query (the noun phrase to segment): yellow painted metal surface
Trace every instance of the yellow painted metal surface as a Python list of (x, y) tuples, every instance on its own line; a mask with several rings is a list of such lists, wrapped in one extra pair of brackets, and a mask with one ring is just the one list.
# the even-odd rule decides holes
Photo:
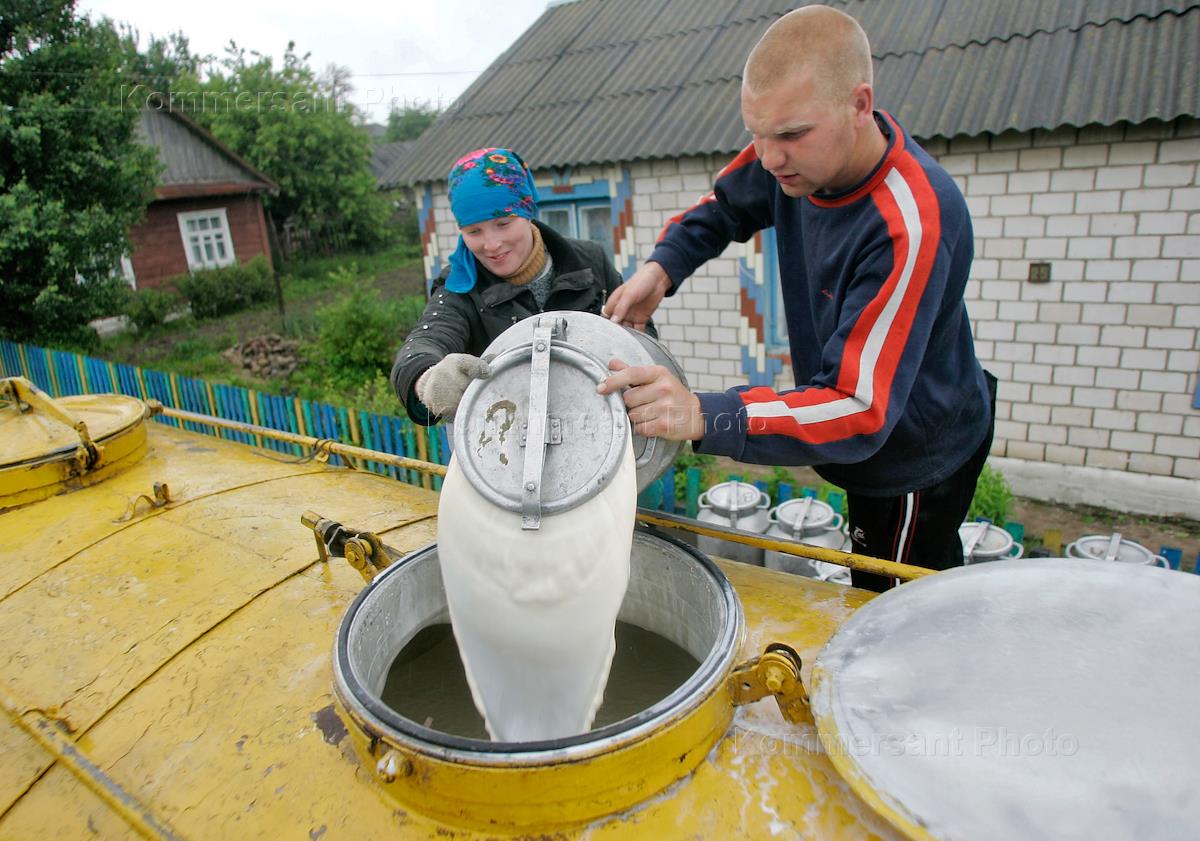
[[(399, 803), (386, 793), (334, 705), (331, 649), (341, 617), (363, 584), (345, 562), (323, 563), (299, 515), (308, 508), (381, 536), (388, 545), (406, 553), (430, 542), (436, 534), (436, 494), (375, 476), (309, 463), (285, 463), (278, 455), (152, 424), (149, 452), (141, 462), (105, 482), (0, 514), (7, 540), (0, 551), (0, 685), (19, 710), (59, 722), (84, 757), (172, 832), (186, 838), (483, 838), (499, 834), (440, 822), (428, 813), (453, 811), (453, 804)], [(737, 709), (731, 725), (692, 774), (632, 809), (553, 835), (565, 838), (685, 838), (784, 837), (856, 839), (901, 837), (840, 778), (810, 724), (786, 724), (771, 697)], [(0, 839), (136, 838), (137, 830), (6, 715), (0, 721)], [(738, 564), (722, 563), (741, 600), (748, 624), (738, 661), (760, 654), (768, 642), (788, 642), (803, 657), (805, 682), (812, 659), (833, 632), (870, 594)], [(173, 501), (160, 509), (129, 508), (157, 482), (169, 483)], [(522, 780), (510, 775), (495, 790), (519, 797)], [(605, 773), (636, 774), (640, 769), (612, 762)]]
[(711, 750), (729, 727), (733, 707), (723, 684), (694, 709), (642, 738), (628, 739), (600, 755), (573, 763), (557, 762), (532, 765), (514, 760), (509, 764), (490, 767), (446, 760), (435, 752), (396, 748), (385, 741), (372, 747), (358, 727), (350, 728), (358, 754), (366, 767), (372, 767), (391, 750), (404, 767), (402, 777), (380, 785), (401, 803), (448, 824), (491, 832), (507, 827), (537, 833), (583, 823), (582, 817), (619, 813), (670, 786), (686, 774)]

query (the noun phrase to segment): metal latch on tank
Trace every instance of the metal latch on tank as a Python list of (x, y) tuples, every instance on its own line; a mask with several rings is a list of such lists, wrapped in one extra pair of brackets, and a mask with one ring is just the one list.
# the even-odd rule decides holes
[(369, 582), (380, 572), (392, 563), (393, 557), (377, 535), (371, 532), (354, 530), (311, 511), (305, 511), (301, 518), (301, 524), (313, 530), (320, 559), (327, 562), (331, 557), (342, 557)]
[(100, 463), (104, 449), (93, 441), (85, 422), (77, 418), (57, 404), (35, 385), (24, 377), (12, 377), (0, 380), (0, 401), (9, 401), (14, 403), (22, 414), (35, 410), (74, 430), (79, 437), (80, 442), (71, 458), (76, 473), (80, 474), (92, 469)]
[(785, 720), (794, 723), (812, 720), (808, 697), (801, 681), (801, 659), (792, 647), (780, 643), (770, 643), (762, 655), (735, 667), (728, 679), (734, 705), (739, 706), (757, 701), (769, 695), (773, 695)]
[(139, 503), (144, 502), (148, 505), (147, 513), (167, 505), (172, 501), (170, 489), (166, 482), (154, 482), (152, 489), (153, 495), (141, 494), (131, 500), (122, 516), (113, 522), (119, 523), (131, 520), (137, 513)]
[(527, 422), (523, 434), (526, 443), (522, 479), (522, 492), (521, 509), (523, 530), (540, 530), (542, 509), (542, 487), (546, 445), (561, 442), (561, 430), (555, 435), (556, 420), (548, 417), (550, 350), (553, 339), (565, 340), (566, 324), (564, 320), (540, 317), (534, 330), (530, 371), (530, 384)]

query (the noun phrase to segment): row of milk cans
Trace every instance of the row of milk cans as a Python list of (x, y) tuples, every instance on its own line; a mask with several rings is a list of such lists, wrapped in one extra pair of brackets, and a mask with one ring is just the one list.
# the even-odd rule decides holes
[[(780, 540), (789, 540), (818, 547), (850, 551), (850, 542), (843, 517), (826, 502), (810, 496), (790, 499), (772, 507), (769, 495), (755, 485), (739, 481), (730, 481), (713, 485), (699, 497), (698, 521), (754, 533)], [(849, 568), (700, 535), (697, 546), (701, 551), (741, 562), (842, 584), (850, 585)]]

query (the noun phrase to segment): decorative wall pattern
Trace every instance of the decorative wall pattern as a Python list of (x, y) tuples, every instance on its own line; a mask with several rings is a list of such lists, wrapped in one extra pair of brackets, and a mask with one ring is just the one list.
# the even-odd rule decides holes
[(771, 285), (779, 282), (768, 270), (768, 263), (764, 258), (764, 251), (774, 249), (774, 230), (757, 232), (747, 243), (738, 245), (739, 307), (740, 318), (739, 341), (741, 348), (743, 370), (750, 385), (774, 386), (776, 377), (782, 370), (782, 360), (768, 355), (768, 343), (771, 337), (763, 316), (774, 316)]
[(428, 183), (424, 185), (419, 204), (418, 221), (427, 293), (433, 281), (440, 273), (442, 269), (442, 257), (437, 234), (434, 210), (433, 188), (432, 183)]

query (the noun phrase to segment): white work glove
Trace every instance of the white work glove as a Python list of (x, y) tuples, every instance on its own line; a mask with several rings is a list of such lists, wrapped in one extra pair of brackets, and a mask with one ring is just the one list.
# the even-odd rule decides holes
[(415, 390), (418, 398), (432, 414), (448, 419), (452, 418), (466, 389), (473, 379), (489, 377), (490, 369), (486, 362), (472, 354), (452, 353), (424, 372), (417, 380)]

